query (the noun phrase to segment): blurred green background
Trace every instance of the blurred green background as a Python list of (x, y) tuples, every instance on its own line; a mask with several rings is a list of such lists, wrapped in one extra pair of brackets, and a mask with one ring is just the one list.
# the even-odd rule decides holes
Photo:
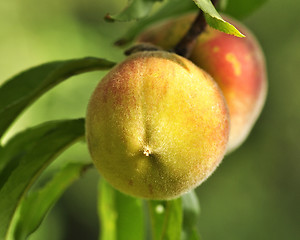
[[(287, 240), (300, 239), (300, 146), (299, 142), (300, 132), (300, 85), (297, 81), (300, 75), (300, 19), (299, 14), (300, 2), (292, 0), (269, 0), (265, 5), (244, 20), (245, 24), (255, 33), (265, 52), (269, 79), (269, 91), (264, 110), (247, 141), (237, 150), (225, 158), (223, 162), (214, 174), (197, 189), (201, 204), (201, 217), (199, 221), (199, 229), (204, 240), (248, 240), (257, 239)], [(127, 1), (85, 0), (55, 0), (49, 1), (27, 0), (12, 0), (8, 1), (0, 1), (0, 83), (22, 70), (48, 61), (93, 56), (119, 61), (123, 58), (122, 50), (112, 46), (113, 41), (120, 37), (130, 24), (112, 24), (103, 22), (103, 17), (107, 12), (114, 13), (121, 9)], [(98, 173), (93, 169), (66, 192), (63, 197), (50, 213), (40, 229), (30, 239), (58, 240), (97, 239), (98, 233), (98, 222), (96, 205)], [(50, 91), (24, 113), (6, 135), (5, 141), (17, 131), (42, 122), (55, 119), (83, 117), (90, 94), (104, 73), (94, 72), (75, 77)], [(79, 143), (64, 153), (58, 161), (76, 161), (83, 160), (90, 161), (86, 147), (83, 143)]]

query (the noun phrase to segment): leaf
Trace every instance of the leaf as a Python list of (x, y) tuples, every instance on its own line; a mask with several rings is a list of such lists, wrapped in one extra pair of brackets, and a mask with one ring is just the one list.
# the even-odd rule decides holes
[(149, 209), (151, 218), (152, 226), (152, 235), (154, 240), (162, 240), (160, 239), (169, 240), (181, 240), (182, 216), (182, 206), (181, 197), (176, 199), (167, 201), (149, 201)]
[(244, 1), (236, 0), (230, 0), (226, 5), (224, 12), (233, 17), (238, 18), (236, 19), (241, 19), (249, 15), (262, 5), (268, 1), (266, 0), (242, 0)]
[(112, 187), (102, 178), (99, 185), (99, 198), (98, 211), (100, 218), (100, 224), (101, 234), (99, 239), (106, 240), (137, 240), (144, 239), (144, 224), (143, 207), (143, 203), (141, 199), (134, 198), (123, 194), (116, 190)]
[(238, 37), (245, 37), (244, 35), (237, 30), (234, 26), (222, 19), (222, 18), (216, 10), (214, 6), (211, 2), (210, 0), (193, 0), (200, 9), (204, 12), (205, 18), (208, 24), (212, 27), (218, 30), (228, 34), (234, 35)]
[(21, 202), (16, 214), (18, 217), (13, 220), (14, 227), (12, 233), (13, 239), (24, 240), (32, 233), (37, 229), (46, 215), (50, 209), (61, 196), (64, 192), (74, 181), (78, 179), (87, 168), (92, 165), (85, 163), (72, 163), (69, 164), (59, 171), (56, 174), (45, 186), (38, 190), (29, 193)]
[(183, 218), (183, 223), (182, 240), (199, 240), (200, 238), (197, 227), (198, 218), (200, 214), (200, 206), (197, 195), (194, 191), (191, 191), (182, 196)]
[(123, 10), (123, 11), (118, 14), (112, 15), (108, 14), (105, 18), (106, 20), (111, 21), (128, 21), (137, 20), (145, 17), (150, 13), (154, 3), (157, 1), (162, 1), (160, 0), (129, 0), (127, 5)]
[(27, 70), (15, 76), (3, 84), (0, 88), (0, 138), (10, 125), (23, 110), (44, 93), (64, 80), (74, 75), (90, 71), (99, 70), (106, 70), (114, 66), (114, 63), (103, 59), (95, 58), (85, 58), (79, 59), (53, 62), (47, 63)]
[(105, 180), (101, 180), (99, 185), (98, 194), (99, 192), (98, 203), (98, 214), (100, 218), (100, 224), (101, 234), (99, 235), (99, 239), (108, 240), (115, 240), (117, 239), (117, 235), (116, 231), (117, 225), (116, 220), (117, 222), (117, 211), (115, 205), (115, 190), (106, 183)]
[(193, 2), (189, 0), (169, 0), (163, 5), (154, 13), (152, 15), (137, 22), (130, 28), (128, 30), (123, 37), (122, 37), (117, 41), (114, 43), (119, 46), (124, 46), (128, 44), (141, 32), (147, 27), (152, 24), (159, 21), (166, 19), (170, 17), (178, 16), (185, 13), (189, 12), (189, 11), (197, 9), (197, 8)]
[(84, 136), (84, 120), (81, 119), (74, 120), (54, 121), (42, 124), (24, 131), (18, 134), (9, 141), (2, 149), (0, 159), (0, 239), (4, 239), (12, 222), (12, 219), (17, 207), (18, 207), (22, 198), (32, 184), (46, 167), (54, 160), (56, 156), (66, 148)]

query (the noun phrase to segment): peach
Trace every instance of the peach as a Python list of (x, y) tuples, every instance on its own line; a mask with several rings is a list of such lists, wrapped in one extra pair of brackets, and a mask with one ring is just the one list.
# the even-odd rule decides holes
[[(267, 80), (265, 66), (264, 56), (260, 47), (257, 41), (253, 35), (247, 28), (236, 21), (225, 17), (226, 20), (238, 28), (247, 38), (240, 38), (226, 34), (209, 27), (199, 36), (191, 53), (190, 60), (198, 66), (208, 72), (217, 82), (223, 92), (229, 108), (231, 123), (231, 127), (227, 153), (231, 152), (243, 143), (249, 134), (259, 115), (264, 104), (267, 91)], [(196, 14), (190, 14), (176, 19), (172, 19), (156, 25), (148, 29), (138, 37), (138, 42), (146, 42), (154, 44), (166, 49), (173, 49), (188, 29)]]
[(132, 55), (112, 69), (97, 86), (89, 101), (86, 118), (86, 136), (89, 150), (95, 165), (104, 179), (121, 192), (137, 197), (151, 199), (168, 199), (175, 198), (197, 186), (212, 174), (223, 158), (226, 150), (229, 134), (229, 115), (226, 103), (219, 87), (207, 73), (197, 67), (190, 61), (175, 54), (162, 51), (154, 51), (152, 52), (139, 52)]

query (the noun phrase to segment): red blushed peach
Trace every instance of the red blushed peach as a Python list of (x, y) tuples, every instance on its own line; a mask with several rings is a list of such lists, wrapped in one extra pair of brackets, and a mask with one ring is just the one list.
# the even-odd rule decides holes
[(160, 51), (135, 53), (114, 68), (104, 77), (95, 90), (89, 102), (86, 119), (86, 134), (89, 150), (96, 167), (104, 178), (117, 189), (124, 193), (137, 197), (153, 199), (168, 199), (177, 197), (197, 186), (212, 174), (223, 158), (226, 150), (229, 133), (229, 115), (225, 100), (219, 87), (207, 73), (201, 70), (190, 61), (175, 54)]
[[(190, 56), (190, 60), (210, 74), (217, 82), (222, 90), (228, 105), (231, 119), (231, 128), (229, 142), (227, 151), (230, 152), (242, 144), (250, 132), (260, 113), (264, 104), (267, 91), (267, 81), (264, 57), (261, 48), (251, 32), (235, 20), (224, 18), (238, 28), (247, 38), (240, 38), (223, 33), (209, 27), (199, 36)], [(151, 43), (162, 47), (165, 49), (172, 49), (183, 36), (188, 29), (195, 16), (193, 13), (189, 15), (167, 21), (154, 26), (140, 35), (137, 41)]]

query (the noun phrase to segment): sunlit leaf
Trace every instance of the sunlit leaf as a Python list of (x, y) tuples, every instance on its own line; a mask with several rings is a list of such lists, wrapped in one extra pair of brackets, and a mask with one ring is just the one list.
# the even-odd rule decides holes
[(145, 17), (150, 13), (154, 3), (162, 0), (129, 0), (127, 5), (120, 14), (110, 15), (110, 14), (105, 17), (106, 20), (111, 21), (128, 21), (137, 20)]
[(98, 208), (101, 226), (100, 227), (101, 231), (99, 239), (104, 240), (139, 240), (144, 239), (145, 235), (144, 226), (143, 203), (141, 199), (134, 198), (123, 194), (116, 190), (112, 187), (102, 178), (99, 185), (99, 201)]
[(32, 233), (36, 230), (50, 209), (61, 196), (64, 192), (74, 181), (78, 179), (87, 168), (92, 165), (85, 163), (71, 163), (66, 166), (57, 172), (51, 180), (44, 186), (38, 190), (33, 191), (28, 194), (21, 202), (16, 214), (18, 216), (13, 221), (14, 227), (12, 233), (10, 233), (13, 239), (24, 240)]
[(45, 168), (66, 148), (80, 139), (84, 136), (84, 119), (74, 120), (54, 121), (42, 124), (24, 131), (18, 134), (9, 141), (2, 149), (0, 157), (0, 239), (5, 239), (14, 214), (22, 198), (29, 188)]
[(207, 23), (212, 27), (220, 31), (224, 32), (228, 34), (234, 35), (238, 37), (244, 37), (244, 35), (237, 30), (234, 26), (222, 19), (222, 18), (216, 10), (214, 6), (211, 2), (210, 0), (194, 0), (194, 1), (199, 8), (204, 12)]
[(52, 62), (37, 66), (21, 73), (6, 81), (0, 88), (0, 138), (10, 125), (23, 110), (44, 93), (56, 85), (68, 78), (74, 75), (90, 71), (99, 70), (106, 70), (114, 66), (114, 63), (103, 59), (93, 58), (85, 58), (79, 59)]
[(183, 223), (182, 240), (200, 240), (200, 236), (198, 232), (197, 226), (198, 220), (200, 213), (200, 206), (197, 195), (194, 191), (190, 191), (190, 192), (182, 196), (183, 217)]
[(180, 15), (191, 11), (197, 9), (197, 6), (190, 0), (185, 1), (181, 0), (169, 0), (164, 3), (157, 11), (150, 16), (141, 20), (136, 22), (115, 44), (119, 46), (123, 46), (128, 44), (129, 43), (142, 31), (148, 26), (156, 22), (166, 19), (170, 17), (178, 16)]
[(181, 240), (182, 218), (182, 206), (181, 197), (176, 199), (167, 201), (149, 201), (149, 208), (151, 220), (152, 228), (152, 236), (154, 240), (158, 240), (162, 239), (169, 240)]

